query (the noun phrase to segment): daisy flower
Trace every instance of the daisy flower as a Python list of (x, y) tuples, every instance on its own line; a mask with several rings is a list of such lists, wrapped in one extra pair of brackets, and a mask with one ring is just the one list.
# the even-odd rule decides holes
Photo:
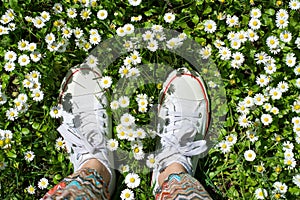
[(50, 112), (50, 116), (53, 118), (58, 118), (62, 116), (62, 106), (60, 105), (56, 106), (55, 106), (51, 108)]
[(292, 177), (294, 178), (292, 180), (294, 184), (300, 188), (300, 174), (298, 174)]
[(81, 38), (83, 35), (83, 29), (82, 31), (79, 27), (75, 27), (77, 28), (73, 29), (73, 31), (72, 31), (74, 35), (77, 39)]
[(200, 50), (200, 53), (203, 59), (208, 59), (211, 55), (211, 53), (212, 49), (210, 45), (206, 46)]
[(237, 142), (237, 138), (236, 135), (232, 134), (229, 135), (225, 137), (227, 142), (228, 142), (228, 144), (232, 146), (233, 145)]
[(8, 63), (5, 63), (4, 67), (5, 71), (10, 72), (14, 70), (15, 68), (15, 63), (11, 62), (6, 62)]
[(265, 101), (266, 100), (263, 94), (259, 93), (258, 93), (253, 97), (254, 103), (254, 104), (259, 106), (263, 105), (263, 104)]
[(146, 162), (147, 167), (150, 168), (154, 168), (156, 166), (156, 162), (154, 154), (149, 154), (151, 155), (148, 155)]
[(45, 26), (44, 19), (41, 17), (36, 17), (33, 19), (33, 23), (35, 27), (40, 29), (41, 28)]
[(138, 174), (132, 173), (130, 173), (126, 175), (125, 179), (125, 183), (127, 186), (128, 187), (133, 189), (134, 188), (138, 187), (140, 184), (140, 178)]
[(44, 97), (44, 93), (40, 90), (38, 89), (34, 89), (32, 92), (31, 96), (33, 99), (33, 100), (38, 102), (42, 100)]
[(130, 54), (131, 59), (133, 64), (136, 65), (140, 63), (141, 63), (141, 58), (143, 57), (141, 57), (139, 52), (135, 50)]
[(101, 36), (97, 34), (93, 34), (95, 35), (90, 35), (89, 40), (90, 43), (94, 45), (96, 45), (100, 43), (101, 41)]
[(237, 112), (241, 113), (242, 114), (248, 114), (250, 112), (249, 108), (246, 107), (245, 102), (239, 102), (237, 108)]
[(277, 86), (277, 87), (282, 93), (287, 92), (289, 88), (288, 83), (284, 81), (280, 81)]
[(291, 41), (292, 37), (292, 36), (291, 32), (290, 32), (286, 30), (282, 31), (280, 34), (280, 38), (283, 42), (287, 42), (287, 43)]
[(122, 79), (124, 77), (128, 78), (129, 76), (129, 70), (132, 68), (129, 66), (124, 65), (120, 67), (119, 71), (118, 71), (121, 76)]
[(237, 35), (236, 32), (232, 31), (230, 31), (227, 36), (228, 40), (231, 41), (235, 39), (237, 39)]
[(10, 108), (10, 109), (6, 111), (6, 115), (7, 119), (13, 121), (18, 118), (18, 114), (19, 114), (18, 110), (15, 108)]
[(250, 16), (253, 18), (260, 18), (261, 16), (261, 10), (257, 8), (253, 8), (250, 12)]
[(18, 49), (21, 51), (29, 50), (28, 49), (29, 42), (23, 39), (21, 39), (18, 43)]
[(168, 40), (166, 44), (166, 46), (170, 49), (175, 49), (181, 45), (182, 43), (180, 39), (176, 38), (171, 38), (173, 39)]
[(48, 186), (48, 179), (44, 178), (41, 178), (38, 183), (38, 187), (41, 189), (46, 189)]
[(80, 14), (81, 18), (84, 20), (86, 20), (90, 18), (91, 12), (89, 9), (86, 8), (82, 10)]
[(33, 160), (35, 156), (34, 152), (30, 151), (26, 151), (28, 152), (25, 152), (24, 159), (25, 157), (25, 160), (29, 162)]
[(292, 106), (292, 111), (298, 113), (300, 113), (300, 101), (294, 101), (293, 105)]
[(152, 26), (151, 29), (152, 31), (157, 33), (158, 32), (162, 32), (163, 30), (163, 29), (162, 25), (156, 25), (156, 24)]
[(270, 111), (272, 113), (275, 115), (277, 115), (279, 113), (279, 109), (276, 107), (272, 107)]
[(256, 153), (252, 150), (248, 150), (244, 152), (244, 157), (246, 161), (250, 161), (250, 162), (255, 160), (256, 157)]
[(240, 40), (236, 39), (232, 40), (230, 44), (231, 48), (236, 50), (240, 48), (241, 47), (241, 43)]
[(65, 145), (65, 142), (62, 137), (60, 137), (56, 139), (55, 148), (59, 150), (62, 149), (64, 149)]
[(7, 98), (5, 94), (1, 92), (0, 93), (0, 105), (2, 105), (6, 103), (7, 102)]
[(264, 162), (263, 164), (261, 161), (261, 164), (256, 166), (254, 167), (256, 167), (256, 171), (259, 173), (261, 173), (265, 172)]
[(154, 34), (150, 31), (146, 31), (142, 36), (142, 37), (144, 41), (148, 41), (153, 40)]
[(137, 22), (141, 20), (142, 18), (142, 16), (140, 15), (136, 16), (132, 16), (131, 18), (131, 22)]
[(284, 19), (288, 19), (289, 17), (288, 11), (284, 9), (281, 9), (277, 11), (276, 14), (276, 19), (279, 18)]
[(48, 33), (45, 37), (45, 42), (48, 44), (52, 44), (55, 40), (55, 35), (52, 33)]
[(57, 13), (61, 13), (63, 9), (61, 4), (59, 3), (55, 3), (53, 7), (53, 10)]
[(31, 185), (26, 188), (26, 189), (29, 194), (35, 194), (35, 190), (36, 190), (34, 186)]
[(12, 62), (16, 61), (17, 57), (17, 54), (13, 51), (7, 51), (4, 56), (4, 59), (7, 61)]
[(128, 0), (129, 4), (133, 6), (136, 6), (140, 5), (140, 4), (142, 0)]
[(86, 64), (91, 68), (95, 68), (98, 64), (98, 58), (92, 55), (89, 55), (87, 59), (86, 60)]
[(261, 122), (266, 126), (272, 123), (273, 120), (271, 115), (269, 114), (262, 114), (261, 118)]
[(125, 190), (122, 190), (120, 197), (122, 200), (134, 200), (135, 198), (134, 199), (134, 194), (132, 190), (128, 189), (123, 189)]
[(20, 65), (21, 66), (25, 66), (29, 64), (30, 63), (30, 59), (29, 56), (22, 54), (24, 55), (19, 56), (18, 61), (18, 62)]
[(296, 62), (296, 58), (294, 53), (288, 53), (286, 56), (286, 57), (285, 61), (287, 66), (290, 67), (291, 67), (295, 66)]
[(258, 86), (259, 85), (261, 87), (267, 86), (269, 83), (269, 78), (265, 75), (262, 74), (260, 75), (256, 78), (256, 82)]
[(230, 16), (228, 15), (226, 19), (226, 24), (230, 27), (232, 27), (238, 25), (239, 21), (237, 16), (233, 15), (234, 16)]
[(68, 8), (66, 12), (67, 12), (67, 16), (70, 18), (76, 18), (77, 14), (77, 12), (75, 8)]
[(112, 78), (109, 76), (105, 76), (101, 78), (99, 82), (100, 82), (100, 84), (101, 88), (106, 89), (111, 87), (112, 83)]
[(264, 71), (265, 70), (267, 74), (274, 74), (272, 73), (276, 72), (277, 69), (275, 64), (271, 64), (267, 63), (264, 67)]
[(212, 33), (215, 32), (217, 27), (215, 21), (211, 20), (206, 20), (204, 24), (204, 31), (208, 33)]
[(116, 139), (109, 139), (107, 142), (107, 146), (110, 151), (114, 151), (117, 150), (119, 143)]
[(249, 41), (253, 42), (258, 40), (259, 38), (259, 37), (256, 32), (251, 29), (248, 29), (247, 32), (248, 37)]
[(155, 40), (150, 40), (147, 45), (147, 50), (148, 48), (151, 52), (155, 52), (158, 48), (158, 42)]
[(259, 52), (261, 53), (256, 53), (255, 56), (255, 60), (257, 64), (266, 64), (267, 63), (268, 55), (264, 52)]
[(97, 18), (101, 20), (103, 20), (107, 18), (108, 14), (109, 13), (105, 10), (99, 10), (97, 13)]
[(250, 19), (248, 26), (249, 24), (249, 27), (253, 30), (258, 30), (260, 28), (261, 24), (260, 20), (256, 18), (251, 18), (251, 21)]
[(258, 140), (258, 136), (255, 135), (257, 134), (253, 131), (246, 131), (247, 138), (251, 141), (249, 142), (254, 142)]
[(246, 128), (250, 126), (251, 125), (251, 121), (248, 119), (247, 115), (244, 114), (240, 116), (239, 115), (238, 122), (241, 127)]
[(292, 10), (298, 10), (300, 7), (300, 2), (297, 0), (291, 0), (289, 3), (289, 8)]
[(120, 106), (120, 107), (125, 108), (129, 106), (130, 102), (130, 101), (129, 97), (125, 96), (121, 96), (118, 101)]
[(122, 115), (120, 121), (121, 119), (121, 123), (122, 125), (127, 127), (132, 125), (133, 123), (134, 125), (135, 119), (131, 114), (127, 113), (126, 113)]
[(279, 41), (277, 37), (275, 36), (269, 36), (266, 41), (267, 45), (270, 49), (274, 49), (275, 48), (279, 45)]
[(37, 46), (37, 44), (35, 43), (30, 43), (28, 46), (28, 50), (32, 52), (36, 50)]
[(247, 36), (248, 38), (247, 32), (246, 32), (243, 30), (240, 31), (236, 33), (236, 38), (242, 43), (246, 42), (247, 40)]
[(298, 78), (297, 77), (296, 82), (295, 84), (297, 88), (300, 88), (300, 78)]
[(286, 167), (289, 169), (294, 169), (296, 165), (296, 160), (293, 158), (284, 158), (284, 164), (288, 166)]
[(118, 36), (122, 37), (126, 35), (125, 29), (122, 27), (118, 27), (120, 28), (117, 28), (116, 32)]
[(140, 160), (144, 159), (145, 154), (142, 148), (142, 146), (136, 145), (134, 145), (133, 148), (133, 153), (134, 157), (136, 160)]
[(172, 23), (175, 19), (175, 15), (172, 13), (166, 13), (164, 16), (164, 21), (167, 23)]
[(62, 37), (65, 38), (69, 39), (70, 38), (72, 34), (72, 30), (70, 28), (64, 27), (62, 29)]
[(298, 49), (300, 49), (300, 37), (297, 37), (295, 41), (295, 45), (296, 44)]
[(4, 170), (7, 166), (7, 164), (5, 162), (1, 161), (0, 162), (0, 170)]
[(284, 151), (293, 150), (294, 148), (293, 142), (292, 144), (290, 141), (285, 141), (283, 144), (283, 149)]
[(115, 110), (119, 108), (119, 102), (115, 100), (110, 103), (110, 108), (113, 110)]
[(239, 52), (236, 52), (232, 54), (232, 58), (239, 64), (242, 64), (245, 60), (244, 55), (243, 54)]
[(254, 105), (254, 101), (252, 97), (248, 96), (242, 101), (244, 102), (246, 107), (248, 107), (248, 108), (253, 106)]
[(90, 29), (89, 32), (91, 35), (99, 35), (99, 33), (97, 29)]
[(124, 27), (125, 33), (128, 34), (132, 34), (134, 31), (134, 26), (131, 24), (125, 24)]
[(273, 100), (277, 100), (281, 98), (282, 94), (281, 90), (280, 90), (277, 88), (271, 88), (271, 91), (270, 89), (269, 94)]
[(268, 194), (266, 189), (259, 188), (255, 190), (255, 195), (257, 199), (264, 199), (269, 196), (268, 195)]
[(222, 47), (224, 47), (222, 46), (226, 44), (222, 41), (218, 39), (214, 42), (214, 46), (218, 49)]
[(17, 98), (18, 98), (18, 101), (19, 99), (22, 103), (26, 103), (26, 102), (28, 98), (29, 97), (25, 94), (24, 93), (20, 93)]
[(137, 138), (142, 139), (144, 139), (146, 136), (146, 132), (141, 128), (139, 128), (135, 130), (135, 135), (136, 133)]
[(128, 172), (129, 172), (129, 167), (130, 166), (121, 164), (118, 169), (120, 173), (123, 173), (121, 174)]
[(44, 22), (46, 22), (50, 20), (50, 16), (49, 12), (45, 11), (43, 11), (40, 15), (42, 18)]
[(287, 158), (293, 158), (294, 157), (294, 153), (290, 150), (288, 150), (284, 152), (284, 157)]
[(223, 47), (219, 48), (219, 53), (221, 60), (229, 60), (231, 56), (231, 52), (228, 47)]
[(286, 28), (288, 25), (289, 21), (286, 19), (282, 18), (278, 18), (277, 20), (276, 18), (275, 24), (276, 22), (276, 27), (277, 27), (281, 29)]

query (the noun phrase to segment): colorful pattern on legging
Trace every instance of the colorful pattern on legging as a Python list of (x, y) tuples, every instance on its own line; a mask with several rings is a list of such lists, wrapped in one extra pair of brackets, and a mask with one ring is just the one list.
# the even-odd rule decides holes
[[(42, 199), (46, 200), (53, 199), (59, 199), (94, 200), (94, 199), (101, 200), (109, 200), (109, 195), (108, 190), (106, 184), (103, 179), (95, 170), (89, 169), (82, 169), (77, 172), (66, 178), (61, 182), (49, 191)], [(168, 178), (162, 185), (161, 192), (156, 194), (155, 199), (158, 200), (190, 200), (194, 199), (207, 200), (212, 200), (212, 199), (201, 184), (194, 178), (190, 175), (185, 173), (181, 173), (179, 174), (171, 174)]]
[(162, 184), (161, 188), (161, 192), (157, 193), (156, 196), (156, 200), (188, 200), (196, 199), (205, 200), (213, 200), (204, 188), (199, 182), (198, 180), (194, 178), (190, 175), (186, 173), (181, 173), (179, 174), (173, 174), (169, 175), (168, 179)]
[(42, 199), (46, 200), (53, 199), (59, 200), (60, 199), (66, 199), (87, 200), (91, 200), (95, 199), (104, 200), (109, 199), (109, 196), (107, 184), (103, 180), (103, 179), (94, 169), (90, 169), (84, 168), (67, 177), (61, 182), (49, 191), (47, 193)]

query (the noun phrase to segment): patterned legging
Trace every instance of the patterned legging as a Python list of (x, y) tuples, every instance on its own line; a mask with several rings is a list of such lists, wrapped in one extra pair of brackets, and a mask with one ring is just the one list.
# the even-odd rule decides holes
[[(47, 193), (42, 199), (46, 200), (51, 199), (74, 199), (87, 200), (100, 199), (105, 200), (110, 199), (107, 186), (102, 177), (94, 170), (85, 168), (67, 177), (61, 182), (49, 191)], [(186, 173), (181, 173), (179, 174), (171, 174), (166, 181), (162, 184), (161, 191), (155, 195), (155, 199), (159, 200), (164, 199), (164, 200), (185, 199), (193, 199), (212, 200), (212, 199), (201, 184), (193, 177)]]

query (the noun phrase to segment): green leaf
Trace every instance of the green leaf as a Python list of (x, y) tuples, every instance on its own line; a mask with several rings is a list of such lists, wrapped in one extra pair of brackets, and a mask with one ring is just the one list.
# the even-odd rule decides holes
[(30, 130), (27, 128), (22, 128), (21, 132), (26, 135), (30, 133)]
[(203, 15), (206, 15), (212, 12), (212, 8), (209, 6), (204, 10)]
[(195, 25), (196, 24), (199, 22), (199, 17), (196, 15), (194, 15), (193, 19), (192, 17), (192, 21)]
[(32, 128), (35, 129), (39, 129), (40, 128), (40, 124), (36, 122), (35, 121), (32, 125)]
[(271, 8), (266, 10), (265, 9), (265, 13), (271, 15), (271, 16), (275, 14), (275, 10)]
[(11, 8), (15, 11), (19, 11), (18, 0), (9, 0), (9, 4)]

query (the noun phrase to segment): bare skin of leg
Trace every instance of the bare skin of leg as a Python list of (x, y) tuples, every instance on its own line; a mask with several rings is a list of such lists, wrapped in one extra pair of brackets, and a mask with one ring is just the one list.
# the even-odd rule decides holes
[(160, 187), (164, 181), (168, 178), (170, 174), (174, 173), (178, 173), (185, 172), (186, 174), (186, 169), (179, 163), (173, 162), (175, 163), (173, 163), (166, 167), (164, 171), (159, 174), (158, 179), (158, 183)]
[(86, 168), (95, 169), (102, 177), (104, 181), (108, 184), (109, 184), (110, 180), (110, 176), (109, 172), (105, 166), (99, 161), (96, 159), (91, 159), (89, 160), (83, 164), (81, 168)]

